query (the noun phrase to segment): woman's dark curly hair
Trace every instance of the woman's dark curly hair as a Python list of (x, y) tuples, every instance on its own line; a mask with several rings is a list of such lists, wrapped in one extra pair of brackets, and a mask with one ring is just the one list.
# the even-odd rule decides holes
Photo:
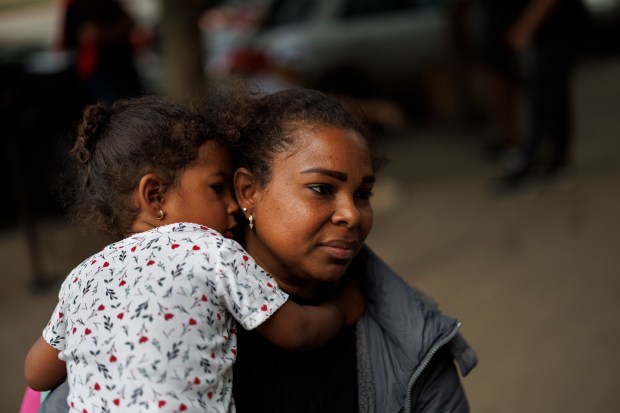
[(226, 145), (238, 137), (238, 130), (235, 126), (224, 127), (185, 106), (162, 97), (147, 96), (138, 98), (117, 101), (110, 107), (102, 103), (85, 107), (71, 154), (77, 161), (77, 182), (72, 199), (74, 218), (109, 235), (114, 239), (120, 239), (128, 233), (139, 212), (139, 207), (131, 197), (142, 176), (152, 172), (160, 176), (167, 187), (175, 186), (180, 173), (196, 159), (199, 147), (207, 141), (214, 140)]
[(251, 99), (246, 110), (248, 118), (241, 131), (241, 137), (234, 145), (236, 167), (245, 167), (254, 174), (259, 185), (265, 186), (271, 179), (273, 162), (276, 156), (296, 145), (298, 132), (301, 128), (323, 126), (352, 130), (360, 134), (368, 142), (374, 172), (378, 171), (386, 160), (378, 151), (365, 125), (337, 99), (316, 90), (301, 89), (289, 89)]

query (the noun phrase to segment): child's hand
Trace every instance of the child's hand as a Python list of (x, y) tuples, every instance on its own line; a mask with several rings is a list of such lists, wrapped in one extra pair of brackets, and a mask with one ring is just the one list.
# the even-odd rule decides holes
[(344, 326), (354, 324), (364, 312), (365, 300), (358, 282), (350, 277), (335, 287), (333, 294), (323, 304), (302, 306), (289, 299), (271, 317), (256, 328), (258, 332), (276, 345), (291, 351), (303, 351), (321, 347), (338, 335)]
[(343, 313), (345, 321), (345, 325), (351, 325), (358, 321), (363, 314), (365, 309), (365, 298), (357, 280), (353, 277), (347, 277), (337, 288), (333, 296), (329, 301), (341, 309)]

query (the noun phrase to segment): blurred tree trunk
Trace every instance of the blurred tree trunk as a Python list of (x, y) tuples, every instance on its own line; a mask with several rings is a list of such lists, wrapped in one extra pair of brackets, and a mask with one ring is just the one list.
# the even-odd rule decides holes
[(205, 82), (203, 63), (203, 50), (198, 26), (200, 13), (200, 0), (162, 0), (162, 44), (164, 71), (164, 89), (166, 94), (177, 100), (186, 100), (198, 95), (204, 90)]

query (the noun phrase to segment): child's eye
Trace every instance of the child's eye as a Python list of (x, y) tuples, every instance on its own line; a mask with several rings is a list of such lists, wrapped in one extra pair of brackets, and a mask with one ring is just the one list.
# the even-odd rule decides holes
[(225, 185), (223, 184), (213, 184), (209, 186), (217, 193), (222, 193), (225, 189)]
[(327, 196), (325, 195), (329, 195), (333, 192), (330, 186), (326, 184), (317, 184), (309, 186), (309, 190), (310, 189), (320, 195)]

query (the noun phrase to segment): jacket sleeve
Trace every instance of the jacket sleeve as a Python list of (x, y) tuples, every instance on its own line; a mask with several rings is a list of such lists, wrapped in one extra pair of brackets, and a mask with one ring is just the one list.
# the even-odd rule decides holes
[(68, 394), (69, 390), (68, 382), (65, 380), (61, 385), (51, 391), (47, 396), (42, 402), (37, 412), (38, 413), (66, 413), (69, 411), (69, 407), (67, 401)]
[(419, 413), (433, 413), (437, 412), (462, 413), (469, 413), (469, 408), (465, 393), (460, 380), (452, 355), (448, 350), (444, 348), (437, 352), (418, 380), (413, 387), (411, 396), (412, 406), (412, 412)]

